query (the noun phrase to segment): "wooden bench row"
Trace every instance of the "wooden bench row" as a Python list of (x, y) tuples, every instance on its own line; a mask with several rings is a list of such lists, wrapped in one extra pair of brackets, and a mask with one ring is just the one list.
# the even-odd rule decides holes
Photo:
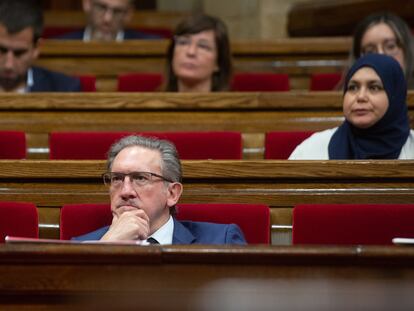
[(98, 245), (44, 245), (22, 244), (22, 245), (0, 245), (0, 306), (2, 310), (135, 310), (139, 309), (176, 311), (205, 310), (272, 310), (276, 305), (285, 310), (329, 310), (333, 308), (344, 310), (412, 310), (414, 304), (412, 293), (414, 286), (414, 249), (405, 247), (372, 247), (364, 246), (342, 247), (270, 247), (182, 246), (178, 245), (141, 247), (133, 246)]
[[(239, 131), (243, 134), (244, 159), (263, 159), (264, 143), (264, 133), (272, 131), (290, 131), (311, 130), (316, 131), (336, 126), (343, 121), (342, 110), (342, 94), (338, 92), (290, 92), (286, 93), (228, 93), (194, 94), (163, 93), (125, 94), (118, 93), (52, 94), (54, 93), (20, 95), (16, 94), (0, 94), (0, 130), (18, 130), (26, 132), (29, 149), (28, 158), (48, 158), (48, 133), (55, 131), (175, 131)], [(414, 93), (410, 92), (408, 99), (409, 113), (413, 117), (414, 103)]]
[[(168, 40), (148, 40), (128, 41), (121, 43), (103, 43), (95, 42), (85, 43), (80, 41), (44, 40), (41, 45), (41, 55), (35, 64), (54, 70), (63, 72), (72, 75), (80, 75), (91, 74), (97, 76), (97, 91), (116, 91), (117, 75), (121, 73), (136, 72), (156, 72), (163, 73), (165, 69), (165, 57), (168, 44)], [(351, 40), (346, 37), (324, 39), (317, 38), (295, 39), (280, 39), (272, 41), (241, 41), (232, 43), (232, 50), (236, 72), (269, 72), (289, 74), (292, 89), (309, 89), (309, 78), (311, 73), (330, 72), (341, 72), (347, 63)]]
[[(296, 204), (305, 203), (414, 203), (414, 161), (389, 161), (183, 161), (183, 177), (184, 191), (181, 203), (266, 203), (271, 209), (272, 237), (274, 244), (289, 243), (292, 209)], [(39, 207), (40, 221), (40, 237), (59, 238), (59, 215), (61, 206), (70, 203), (96, 203), (109, 201), (108, 190), (103, 184), (100, 176), (105, 170), (105, 161), (47, 161), (24, 160), (20, 161), (0, 161), (0, 201), (26, 201), (35, 203)]]

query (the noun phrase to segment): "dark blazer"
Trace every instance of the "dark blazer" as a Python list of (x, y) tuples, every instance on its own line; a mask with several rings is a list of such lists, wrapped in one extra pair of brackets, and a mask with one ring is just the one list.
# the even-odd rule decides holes
[[(204, 222), (179, 221), (174, 218), (173, 244), (237, 244), (242, 245), (246, 244), (243, 234), (239, 227), (234, 224), (219, 224)], [(90, 241), (99, 240), (108, 230), (110, 226), (106, 226), (97, 230), (78, 237), (74, 237), (73, 240), (84, 241)]]
[(33, 75), (33, 80), (34, 84), (29, 90), (29, 92), (77, 92), (81, 91), (80, 79), (68, 76), (61, 73), (50, 71), (46, 69), (38, 67), (32, 67)]
[[(127, 30), (124, 30), (124, 40), (145, 39), (159, 39), (162, 37), (155, 35), (146, 33), (133, 30), (129, 29), (125, 29)], [(77, 40), (83, 40), (84, 33), (84, 29), (80, 30), (63, 34), (56, 37), (55, 39)]]

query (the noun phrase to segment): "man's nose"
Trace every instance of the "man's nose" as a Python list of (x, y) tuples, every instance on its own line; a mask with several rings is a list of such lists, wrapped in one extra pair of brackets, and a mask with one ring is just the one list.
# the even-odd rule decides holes
[(107, 9), (104, 14), (103, 19), (104, 17), (104, 21), (108, 22), (112, 21), (113, 17), (113, 11), (111, 9)]
[(127, 197), (136, 196), (136, 191), (133, 184), (128, 176), (126, 176), (122, 184), (121, 189), (121, 195), (125, 197)]
[(7, 69), (13, 69), (15, 65), (15, 56), (13, 52), (9, 50), (6, 54), (5, 57), (5, 62), (4, 67)]

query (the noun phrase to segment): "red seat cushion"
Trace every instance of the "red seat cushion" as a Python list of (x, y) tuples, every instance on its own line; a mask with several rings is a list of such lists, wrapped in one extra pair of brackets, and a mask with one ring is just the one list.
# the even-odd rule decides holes
[(123, 92), (154, 92), (159, 90), (162, 84), (163, 80), (163, 75), (156, 73), (130, 73), (126, 74), (122, 74), (118, 76), (118, 85), (117, 90)]
[(73, 237), (79, 236), (96, 230), (100, 228), (111, 224), (112, 220), (112, 215), (110, 205), (106, 203), (102, 204), (67, 204), (62, 207), (60, 215), (60, 239), (65, 240), (69, 240)]
[(0, 243), (4, 243), (4, 238), (9, 235), (10, 236), (32, 238), (38, 238), (38, 212), (35, 204), (23, 202), (0, 202)]
[(328, 91), (335, 90), (335, 89), (341, 80), (341, 74), (339, 73), (316, 73), (311, 75), (311, 79), (310, 88), (311, 91)]
[(286, 74), (262, 73), (236, 73), (233, 78), (231, 88), (233, 91), (248, 92), (261, 92), (284, 91), (289, 91), (290, 87), (289, 76)]
[(0, 131), (0, 159), (26, 159), (26, 136), (24, 132), (18, 131)]
[(270, 214), (268, 205), (258, 204), (240, 204), (224, 203), (222, 204), (179, 204), (177, 208), (177, 220), (186, 220), (208, 222), (227, 224), (233, 223), (238, 225), (244, 234), (246, 241), (250, 244), (270, 244)]
[(80, 79), (81, 87), (82, 92), (96, 92), (96, 77), (93, 75), (81, 75), (77, 77)]
[(298, 131), (290, 132), (278, 131), (266, 133), (265, 140), (265, 159), (288, 159), (290, 155), (298, 145), (314, 133), (313, 131)]
[(392, 244), (393, 237), (401, 237), (414, 238), (414, 204), (305, 204), (295, 206), (293, 212), (293, 244), (326, 244), (331, 245), (362, 244), (383, 245)]
[[(181, 159), (190, 159), (194, 160), (207, 159), (241, 159), (242, 155), (242, 140), (241, 133), (237, 132), (145, 132), (141, 135), (156, 137), (169, 140), (175, 144)], [(50, 159), (78, 160), (97, 159), (105, 159), (110, 146), (116, 141), (125, 136), (133, 134), (132, 132), (54, 132), (49, 134)]]

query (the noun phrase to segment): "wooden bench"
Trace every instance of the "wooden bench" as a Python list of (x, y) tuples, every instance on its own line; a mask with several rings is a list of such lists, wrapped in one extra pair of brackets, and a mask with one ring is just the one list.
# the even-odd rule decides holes
[[(80, 41), (44, 40), (41, 45), (41, 55), (35, 64), (54, 70), (73, 75), (92, 74), (97, 76), (97, 91), (115, 91), (117, 75), (121, 73), (134, 72), (158, 72), (163, 73), (165, 69), (165, 57), (168, 44), (168, 40), (148, 40), (128, 41), (121, 43), (103, 43), (95, 42), (85, 43)], [(234, 59), (235, 71), (240, 72), (272, 72), (289, 74), (292, 89), (309, 89), (309, 74), (320, 72), (341, 72), (346, 64), (350, 47), (350, 39), (345, 37), (325, 39), (314, 38), (298, 39), (282, 39), (271, 41), (241, 41), (232, 43), (232, 51)]]
[(373, 247), (363, 246), (341, 247), (297, 247), (241, 246), (237, 247), (215, 246), (151, 246), (145, 247), (105, 245), (45, 245), (23, 244), (21, 245), (0, 245), (0, 271), (2, 278), (0, 285), (0, 309), (5, 310), (137, 310), (141, 309), (162, 311), (213, 310), (271, 310), (277, 306), (283, 310), (412, 310), (414, 303), (412, 294), (414, 286), (414, 248), (404, 247)]
[[(53, 93), (22, 95), (14, 94), (0, 94), (0, 130), (19, 130), (26, 131), (29, 149), (28, 158), (48, 158), (48, 134), (52, 131), (225, 131), (239, 131), (243, 133), (244, 159), (262, 159), (264, 148), (264, 133), (268, 131), (287, 130), (321, 130), (336, 126), (342, 122), (342, 94), (338, 92), (289, 92), (285, 93), (216, 93), (206, 94), (150, 93), (111, 93), (59, 94)], [(414, 103), (414, 93), (410, 92), (408, 97), (409, 113), (413, 117)]]
[[(273, 238), (273, 244), (289, 243), (291, 224), (291, 213), (294, 205), (302, 203), (414, 203), (414, 161), (265, 161), (183, 161), (183, 177), (184, 191), (181, 203), (262, 203), (270, 206)], [(38, 206), (40, 215), (40, 237), (59, 238), (59, 215), (61, 205), (69, 203), (96, 203), (109, 201), (108, 190), (103, 184), (100, 176), (105, 170), (105, 161), (45, 161), (24, 160), (20, 161), (0, 161), (0, 200), (24, 201), (33, 202)]]

